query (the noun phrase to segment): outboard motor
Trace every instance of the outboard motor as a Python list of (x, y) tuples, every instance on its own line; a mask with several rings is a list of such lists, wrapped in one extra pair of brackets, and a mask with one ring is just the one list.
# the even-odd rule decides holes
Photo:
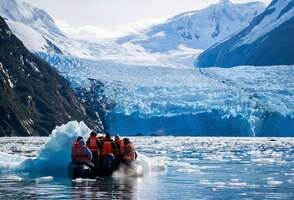
[(71, 173), (71, 178), (75, 179), (78, 178), (91, 178), (92, 176), (92, 171), (90, 166), (85, 163), (70, 163), (70, 170), (69, 170)]

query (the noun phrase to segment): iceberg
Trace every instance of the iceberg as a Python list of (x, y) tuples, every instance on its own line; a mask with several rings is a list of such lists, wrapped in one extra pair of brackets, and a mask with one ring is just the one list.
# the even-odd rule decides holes
[[(39, 149), (37, 154), (34, 158), (30, 158), (21, 155), (13, 154), (6, 152), (0, 152), (2, 158), (0, 162), (0, 173), (4, 171), (25, 171), (30, 172), (37, 171), (42, 172), (55, 171), (62, 174), (68, 170), (68, 165), (71, 161), (71, 146), (78, 136), (88, 137), (90, 130), (84, 122), (71, 121), (64, 125), (58, 126), (54, 129), (49, 137), (47, 142)], [(24, 138), (19, 138), (16, 140), (21, 140)]]

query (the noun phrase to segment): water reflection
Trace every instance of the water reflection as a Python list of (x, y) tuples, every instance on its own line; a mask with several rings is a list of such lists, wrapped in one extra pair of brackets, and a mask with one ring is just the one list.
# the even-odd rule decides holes
[(73, 199), (122, 199), (131, 200), (136, 199), (135, 195), (137, 188), (137, 180), (134, 178), (113, 178), (109, 177), (107, 178), (99, 178), (96, 180), (77, 180), (72, 182), (72, 183)]
[(132, 200), (137, 199), (138, 189), (138, 178), (114, 178), (110, 177), (106, 178), (90, 179), (78, 179), (73, 181), (68, 179), (62, 179), (58, 178), (51, 180), (45, 177), (41, 178), (26, 177), (22, 177), (18, 175), (2, 175), (0, 178), (0, 199), (71, 199), (121, 199)]

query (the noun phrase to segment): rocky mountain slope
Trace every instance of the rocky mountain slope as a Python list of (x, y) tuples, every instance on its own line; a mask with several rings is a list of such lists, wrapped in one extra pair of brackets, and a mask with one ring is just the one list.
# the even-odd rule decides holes
[(93, 112), (86, 106), (78, 100), (66, 80), (61, 77), (50, 65), (38, 58), (27, 50), (22, 43), (11, 31), (5, 22), (3, 18), (0, 17), (0, 107), (0, 136), (15, 136), (48, 135), (56, 125), (60, 125), (71, 120), (84, 120), (87, 124), (96, 129), (101, 130), (103, 127), (98, 115)]

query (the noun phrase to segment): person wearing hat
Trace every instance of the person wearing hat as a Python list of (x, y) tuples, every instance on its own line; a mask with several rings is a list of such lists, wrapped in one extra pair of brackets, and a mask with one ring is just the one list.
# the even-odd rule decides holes
[(86, 143), (88, 148), (91, 150), (93, 159), (92, 160), (92, 161), (96, 167), (98, 164), (98, 160), (100, 152), (100, 143), (97, 137), (97, 133), (94, 131), (93, 130), (90, 134), (90, 136), (87, 141)]

